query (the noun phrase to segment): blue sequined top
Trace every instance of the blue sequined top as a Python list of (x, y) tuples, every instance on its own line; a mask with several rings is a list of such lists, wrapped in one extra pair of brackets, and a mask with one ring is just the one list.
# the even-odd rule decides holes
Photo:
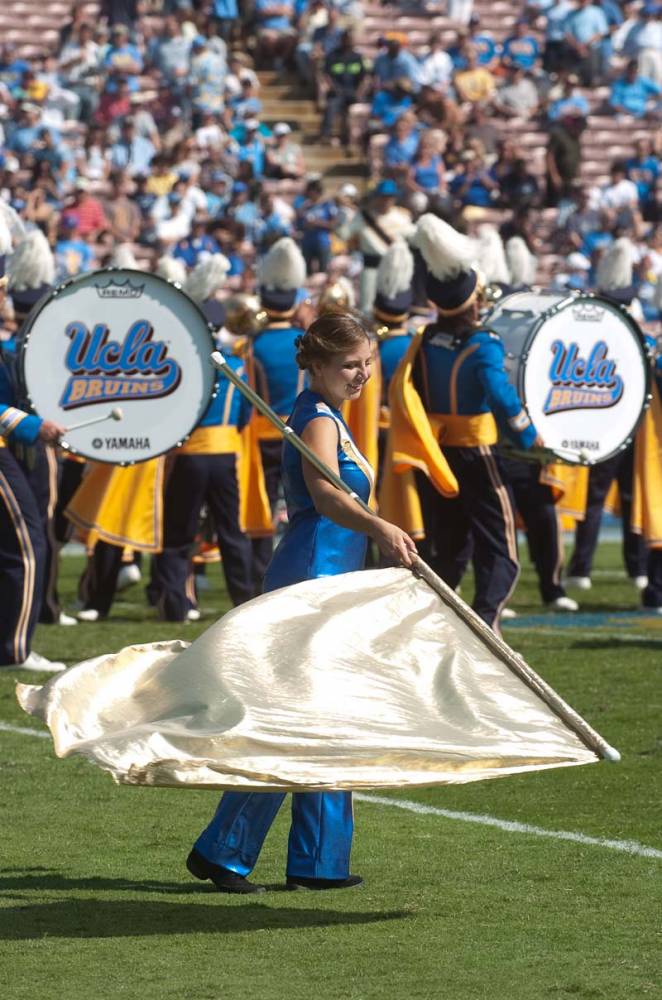
[[(283, 481), (289, 521), (285, 533), (276, 550), (265, 575), (264, 592), (309, 579), (363, 569), (367, 545), (367, 536), (339, 525), (317, 512), (305, 482), (302, 466), (302, 455), (285, 440), (282, 461)], [(329, 406), (318, 393), (305, 389), (297, 398), (288, 423), (300, 437), (310, 420), (325, 417), (334, 421), (338, 428), (338, 464), (341, 477), (366, 503), (370, 495), (372, 470), (354, 444), (340, 412)]]

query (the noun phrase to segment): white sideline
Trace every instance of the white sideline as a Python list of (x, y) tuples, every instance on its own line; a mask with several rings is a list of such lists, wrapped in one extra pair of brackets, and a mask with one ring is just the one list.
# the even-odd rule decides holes
[[(529, 824), (499, 819), (488, 815), (449, 810), (427, 805), (410, 800), (394, 799), (383, 796), (360, 793), (354, 793), (354, 797), (360, 801), (403, 810), (419, 814), (436, 816), (447, 819), (489, 826), (511, 833), (520, 833), (577, 843), (587, 846), (598, 846), (637, 856), (662, 859), (662, 850), (646, 846), (637, 842), (593, 837), (574, 832), (549, 830)], [(0, 722), (0, 731), (46, 739), (50, 738), (50, 733)]]
[(550, 830), (520, 822), (499, 819), (493, 816), (444, 809), (409, 800), (395, 799), (371, 794), (355, 793), (355, 798), (362, 801), (425, 815), (431, 815), (453, 820), (495, 827), (508, 833), (519, 833), (578, 843), (587, 846), (596, 846), (611, 849), (638, 856), (662, 859), (662, 851), (636, 842), (594, 837), (575, 832)]

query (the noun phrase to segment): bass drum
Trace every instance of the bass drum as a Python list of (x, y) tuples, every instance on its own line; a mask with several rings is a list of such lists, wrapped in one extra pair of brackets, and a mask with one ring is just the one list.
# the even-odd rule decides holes
[(214, 391), (215, 377), (209, 354), (216, 348), (211, 331), (200, 308), (178, 287), (155, 275), (135, 270), (110, 268), (76, 278), (52, 291), (29, 318), (19, 346), (19, 370), (24, 393), (35, 412), (66, 427), (95, 420), (91, 425), (67, 431), (63, 446), (74, 453), (96, 461), (125, 465), (148, 460), (182, 443), (202, 418)]
[(625, 309), (597, 296), (530, 292), (524, 291), (505, 296), (486, 317), (485, 325), (500, 336), (506, 352), (506, 368), (510, 379), (547, 448), (563, 462), (591, 465), (607, 460), (629, 444), (649, 399), (649, 362), (643, 336), (638, 326)]

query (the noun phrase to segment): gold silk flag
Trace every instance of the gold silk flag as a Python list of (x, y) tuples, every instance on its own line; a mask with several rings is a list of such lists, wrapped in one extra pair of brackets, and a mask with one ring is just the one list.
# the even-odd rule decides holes
[(498, 648), (516, 656), (494, 637), (483, 639), (423, 581), (404, 569), (385, 569), (320, 578), (268, 593), (228, 613), (191, 645), (175, 641), (136, 646), (84, 662), (51, 679), (45, 686), (17, 685), (17, 696), (24, 710), (49, 724), (58, 757), (81, 754), (125, 784), (251, 790), (383, 789), (460, 783), (536, 770), (593, 763), (599, 756), (578, 734), (586, 724), (567, 707), (557, 715), (541, 692), (546, 686), (527, 666), (533, 680), (525, 683)]

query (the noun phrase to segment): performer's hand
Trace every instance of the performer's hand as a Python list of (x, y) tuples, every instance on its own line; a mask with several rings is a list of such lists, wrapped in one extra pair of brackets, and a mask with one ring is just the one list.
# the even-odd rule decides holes
[(404, 531), (395, 525), (380, 518), (376, 518), (373, 529), (372, 537), (385, 557), (394, 562), (408, 567), (412, 565), (412, 557), (417, 554), (415, 543)]
[(544, 440), (539, 433), (537, 433), (532, 446), (538, 448), (546, 448)]
[(39, 436), (40, 440), (49, 445), (57, 445), (61, 437), (65, 434), (66, 428), (52, 421), (44, 420), (39, 431)]

